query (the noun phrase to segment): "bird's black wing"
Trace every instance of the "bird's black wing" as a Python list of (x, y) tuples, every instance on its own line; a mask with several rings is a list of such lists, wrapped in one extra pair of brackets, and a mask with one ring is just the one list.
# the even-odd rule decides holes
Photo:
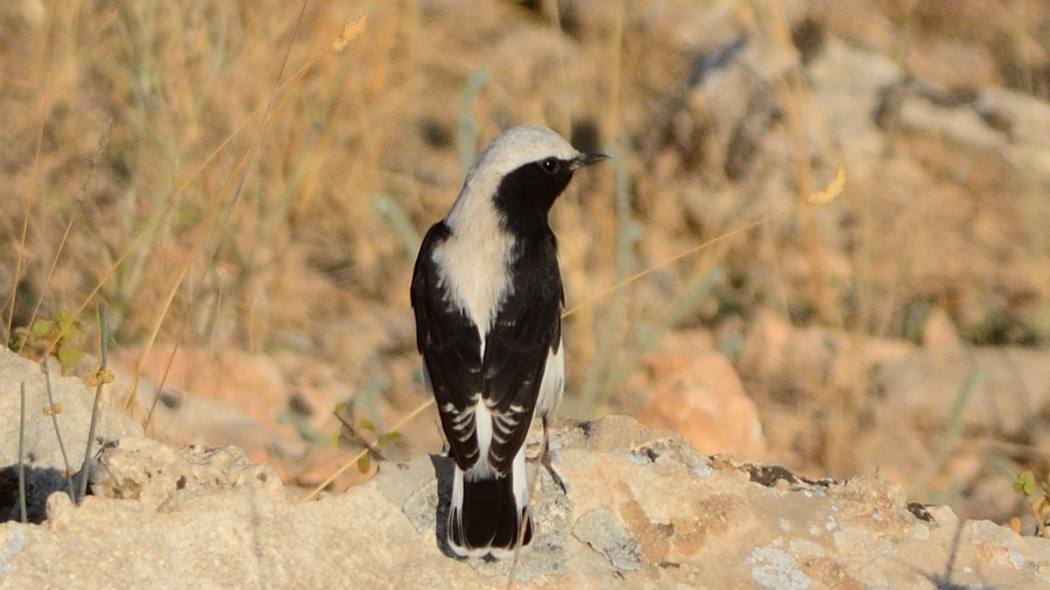
[(472, 398), (482, 391), (480, 340), (477, 328), (464, 312), (453, 303), (447, 289), (440, 280), (437, 264), (433, 260), (434, 248), (450, 236), (450, 231), (443, 221), (430, 228), (425, 237), (416, 261), (411, 288), (411, 300), (416, 319), (417, 347), (423, 358), (424, 369), (429, 377), (429, 384), (436, 401), (443, 427), (454, 457), (461, 469), (467, 470), (477, 462), (479, 452), (475, 430), (475, 421)]
[(547, 233), (540, 240), (519, 241), (520, 249), (510, 266), (513, 288), (502, 304), (491, 329), (487, 335), (482, 369), (483, 377), (483, 396), (490, 404), (493, 416), (493, 440), (489, 450), (489, 461), (498, 473), (506, 474), (526, 437), (538, 396), (549, 354), (560, 344), (560, 316), (563, 300), (563, 291), (557, 260), (554, 235)]

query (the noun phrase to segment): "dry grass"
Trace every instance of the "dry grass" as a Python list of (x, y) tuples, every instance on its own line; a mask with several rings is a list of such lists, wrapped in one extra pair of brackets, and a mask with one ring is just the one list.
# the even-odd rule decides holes
[[(602, 10), (557, 12), (549, 1), (535, 9), (509, 2), (487, 2), (481, 8), (417, 1), (307, 3), (281, 2), (84, 2), (65, 4), (18, 0), (2, 7), (0, 118), (0, 200), (8, 204), (0, 218), (0, 294), (7, 296), (3, 324), (25, 325), (37, 306), (46, 318), (66, 309), (81, 312), (84, 346), (98, 339), (89, 318), (100, 301), (108, 302), (115, 347), (142, 347), (157, 340), (216, 350), (293, 351), (331, 363), (351, 391), (363, 391), (393, 360), (413, 358), (407, 292), (418, 237), (449, 206), (476, 143), (517, 122), (541, 122), (616, 155), (614, 165), (580, 177), (552, 215), (560, 240), (568, 306), (588, 302), (565, 320), (572, 369), (565, 413), (583, 417), (638, 407), (622, 386), (638, 368), (639, 358), (671, 330), (704, 328), (730, 343), (757, 308), (774, 308), (797, 324), (840, 327), (858, 336), (915, 337), (924, 314), (937, 305), (953, 313), (968, 340), (978, 343), (1047, 343), (1050, 333), (1045, 197), (1034, 180), (1019, 179), (1017, 208), (1029, 227), (1004, 227), (995, 205), (970, 205), (973, 218), (990, 209), (991, 227), (1018, 244), (1004, 266), (967, 248), (938, 255), (970, 257), (965, 271), (932, 273), (929, 250), (940, 242), (923, 234), (967, 219), (930, 220), (936, 206), (908, 207), (890, 160), (867, 162), (869, 184), (850, 184), (841, 203), (737, 229), (794, 207), (833, 178), (839, 150), (814, 158), (808, 143), (829, 138), (821, 113), (814, 110), (802, 62), (791, 63), (770, 96), (784, 111), (770, 133), (781, 134), (788, 152), (754, 156), (766, 171), (733, 177), (731, 149), (699, 98), (684, 86), (692, 60), (666, 31), (679, 23), (643, 20), (643, 3), (603, 2)], [(805, 460), (844, 474), (855, 464), (848, 445), (854, 414), (867, 394), (860, 386), (854, 391), (820, 390), (793, 411), (819, 432)], [(778, 3), (743, 4), (730, 21), (792, 55), (798, 14)], [(941, 16), (889, 10), (872, 40), (888, 32), (899, 63), (906, 63), (917, 28)], [(396, 379), (384, 393), (407, 415), (417, 398), (396, 389), (418, 385)], [(712, 29), (695, 51), (713, 51), (729, 40)], [(394, 316), (399, 321), (363, 333), (361, 318)], [(948, 176), (947, 160), (916, 153), (916, 159)], [(368, 15), (338, 48), (333, 46), (358, 15)], [(653, 270), (624, 288), (607, 289), (649, 268)], [(679, 260), (674, 257), (712, 239), (719, 241)], [(778, 392), (757, 391), (763, 402)], [(990, 192), (1007, 190), (989, 179)], [(978, 171), (992, 179), (1002, 170)]]

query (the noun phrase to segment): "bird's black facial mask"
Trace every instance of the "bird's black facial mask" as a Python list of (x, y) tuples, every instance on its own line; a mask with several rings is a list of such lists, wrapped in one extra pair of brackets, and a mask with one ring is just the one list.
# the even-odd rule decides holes
[(524, 165), (506, 175), (500, 183), (494, 201), (496, 208), (502, 213), (505, 227), (515, 233), (529, 233), (546, 230), (549, 211), (557, 197), (565, 190), (577, 168), (607, 159), (604, 154), (582, 154), (574, 159), (568, 160), (551, 157)]

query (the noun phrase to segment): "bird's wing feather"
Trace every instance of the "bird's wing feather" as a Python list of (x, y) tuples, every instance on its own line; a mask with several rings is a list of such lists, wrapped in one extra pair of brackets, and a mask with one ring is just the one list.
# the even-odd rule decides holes
[(474, 406), (482, 389), (480, 343), (477, 327), (460, 308), (453, 304), (446, 288), (439, 279), (437, 263), (433, 259), (434, 249), (451, 234), (442, 221), (432, 227), (425, 236), (415, 266), (411, 288), (411, 300), (416, 320), (418, 349), (422, 356), (430, 387), (435, 398), (445, 434), (460, 468), (466, 471), (477, 462), (479, 451), (475, 431)]
[(489, 449), (489, 461), (498, 473), (507, 473), (528, 432), (550, 351), (560, 344), (560, 316), (563, 295), (552, 234), (547, 242), (541, 242), (537, 248), (520, 253), (512, 267), (514, 289), (504, 301), (486, 338), (485, 354), (482, 362), (483, 396), (490, 407), (493, 418), (493, 439)]

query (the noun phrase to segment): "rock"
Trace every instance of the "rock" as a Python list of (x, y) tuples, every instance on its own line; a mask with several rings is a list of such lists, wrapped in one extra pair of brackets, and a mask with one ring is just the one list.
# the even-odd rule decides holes
[(605, 509), (599, 508), (586, 513), (579, 518), (573, 528), (573, 535), (579, 540), (588, 544), (591, 548), (605, 556), (614, 567), (621, 570), (633, 571), (639, 569), (641, 553), (641, 547), (635, 539), (626, 531), (618, 518)]
[(1050, 354), (1044, 351), (1019, 347), (924, 349), (919, 353), (876, 365), (871, 375), (872, 387), (885, 393), (886, 401), (898, 415), (912, 416), (922, 429), (940, 431), (957, 420), (962, 427), (975, 431), (1001, 433), (1011, 436), (1022, 436), (1030, 421), (1050, 407)]
[(280, 370), (272, 357), (231, 349), (216, 351), (188, 346), (175, 347), (167, 344), (158, 344), (144, 351), (137, 349), (124, 349), (114, 353), (115, 363), (125, 369), (125, 373), (134, 374), (135, 367), (140, 366), (141, 374), (155, 383), (163, 381), (165, 386), (215, 400), (239, 409), (259, 422), (273, 426), (276, 422), (276, 414), (286, 406), (285, 386)]
[[(183, 444), (237, 445), (249, 452), (263, 454), (270, 452), (279, 457), (301, 458), (305, 452), (305, 445), (289, 426), (279, 427), (275, 414), (286, 405), (280, 373), (271, 359), (238, 351), (226, 351), (214, 354), (202, 349), (184, 348), (172, 353), (172, 347), (159, 345), (142, 359), (142, 374), (134, 380), (138, 351), (125, 351), (116, 355), (127, 371), (115, 370), (116, 378), (111, 387), (115, 399), (124, 399), (133, 388), (136, 417), (150, 416), (151, 434), (165, 442)], [(156, 385), (166, 376), (163, 387)]]
[[(746, 375), (749, 392), (761, 402), (761, 416), (771, 455), (795, 468), (812, 473), (813, 448), (822, 448), (824, 464), (818, 472), (838, 476), (860, 473), (876, 473), (903, 486), (909, 495), (928, 497), (966, 489), (951, 501), (956, 510), (968, 517), (1004, 519), (1016, 510), (1018, 498), (990, 456), (1026, 452), (998, 441), (1031, 440), (1031, 449), (1040, 449), (1043, 437), (1038, 418), (1050, 408), (1050, 352), (1022, 347), (974, 347), (960, 340), (948, 315), (935, 307), (927, 322), (924, 346), (897, 340), (861, 336), (819, 327), (795, 328), (772, 312), (757, 313), (736, 364), (741, 375)], [(832, 418), (826, 418), (829, 407), (841, 412)], [(795, 455), (801, 442), (811, 445)], [(812, 417), (798, 417), (799, 408)], [(829, 453), (837, 453), (834, 463), (828, 459)]]
[[(270, 464), (285, 483), (311, 490), (342, 465), (352, 463), (360, 449), (349, 445), (332, 446), (330, 438), (342, 428), (332, 411), (339, 403), (355, 398), (355, 392), (334, 370), (318, 359), (290, 351), (279, 351), (274, 357), (237, 351), (214, 352), (186, 346), (174, 351), (170, 345), (157, 344), (148, 354), (137, 348), (116, 352), (115, 381), (106, 388), (106, 394), (121, 401), (134, 390), (132, 410), (139, 421), (148, 424), (148, 436), (172, 445), (237, 445), (253, 460)], [(374, 413), (367, 416), (380, 427), (391, 424), (422, 402), (422, 388), (394, 388), (388, 385), (391, 378), (410, 384), (413, 371), (418, 373), (419, 360), (406, 358), (388, 362), (374, 380), (378, 387), (412, 391), (412, 395), (389, 396), (378, 388), (364, 395), (379, 396)], [(441, 444), (439, 428), (406, 432), (396, 445), (385, 449), (387, 458), (403, 459)], [(364, 481), (365, 475), (354, 469), (345, 471), (335, 482), (337, 490)], [(140, 360), (142, 373), (136, 383), (134, 374)], [(78, 366), (88, 371), (91, 361)], [(366, 340), (371, 342), (379, 337), (371, 334)]]
[[(3, 388), (0, 400), (0, 466), (17, 463), (20, 410), (20, 385), (26, 383), (26, 420), (24, 454), (29, 464), (40, 467), (64, 468), (62, 452), (57, 443), (55, 426), (49, 406), (46, 378), (40, 366), (5, 349), (0, 349), (0, 382)], [(94, 400), (94, 391), (90, 391), (81, 380), (71, 377), (62, 377), (53, 371), (50, 377), (54, 412), (71, 466), (75, 469), (82, 463)], [(104, 403), (101, 408), (95, 435), (104, 440), (115, 440), (124, 436), (141, 434), (141, 428), (130, 418)]]
[(752, 323), (737, 361), (737, 370), (751, 380), (761, 381), (797, 391), (812, 392), (831, 387), (847, 390), (858, 387), (863, 377), (870, 374), (876, 366), (913, 356), (919, 348), (905, 341), (882, 338), (857, 337), (844, 331), (815, 327), (794, 328), (786, 319), (768, 310), (760, 310)]
[(942, 307), (935, 307), (930, 313), (925, 322), (922, 338), (922, 343), (925, 348), (933, 349), (938, 348), (957, 349), (965, 347), (965, 342), (961, 337), (950, 316)]
[[(919, 588), (981, 586), (1006, 590), (1050, 583), (1050, 541), (1023, 537), (992, 523), (959, 520), (950, 509), (909, 504), (899, 486), (872, 478), (814, 482), (770, 466), (710, 460), (674, 432), (647, 429), (628, 417), (609, 417), (595, 422), (564, 425), (554, 432), (554, 465), (569, 486), (567, 495), (539, 468), (535, 496), (536, 537), (514, 567), (517, 580), (542, 588), (735, 587), (772, 588)], [(101, 461), (111, 474), (120, 462), (124, 473), (150, 473), (141, 465), (179, 465), (170, 475), (113, 479), (113, 497), (90, 496), (77, 508), (59, 493), (48, 502), (49, 519), (42, 527), (11, 522), (0, 525), (0, 588), (17, 588), (75, 584), (78, 588), (149, 587), (153, 588), (292, 587), (506, 588), (511, 563), (453, 559), (443, 554), (437, 536), (444, 526), (441, 511), (450, 484), (448, 458), (421, 456), (408, 463), (383, 463), (376, 478), (339, 495), (304, 503), (280, 493), (279, 482), (236, 474), (258, 473), (234, 450), (177, 449), (134, 437), (103, 454)], [(171, 489), (175, 471), (187, 478), (182, 489)], [(136, 494), (119, 494), (121, 488), (138, 490)]]
[[(38, 364), (1, 349), (0, 354), (0, 521), (19, 518), (16, 465), (19, 457), (19, 446), (21, 383), (25, 383), (26, 401), (23, 456), (26, 468), (27, 508), (30, 519), (38, 522), (43, 519), (46, 499), (54, 491), (67, 488), (69, 479), (83, 464), (95, 395), (79, 379), (59, 376), (54, 370), (50, 376), (53, 407), (49, 402), (45, 375)], [(103, 441), (113, 441), (123, 437), (141, 434), (142, 429), (132, 420), (103, 401), (101, 405), (96, 428), (94, 450), (98, 451)]]
[(934, 38), (924, 41), (922, 49), (907, 52), (905, 64), (911, 74), (919, 78), (933, 82), (952, 90), (965, 91), (988, 86), (1001, 85), (1002, 81), (993, 55), (987, 46), (949, 38)]
[(146, 509), (171, 510), (164, 507), (177, 496), (196, 493), (201, 490), (235, 488), (251, 483), (258, 485), (274, 498), (283, 498), (285, 491), (280, 479), (269, 465), (252, 462), (239, 447), (174, 446), (168, 445), (143, 437), (129, 437), (103, 449), (98, 468), (92, 470), (91, 489), (94, 495), (112, 498), (138, 500)]
[(765, 443), (755, 403), (748, 397), (733, 367), (724, 356), (686, 334), (666, 339), (664, 350), (659, 354), (649, 354), (645, 360), (653, 383), (638, 419), (649, 426), (674, 430), (708, 453), (731, 453), (762, 457), (765, 451)]

